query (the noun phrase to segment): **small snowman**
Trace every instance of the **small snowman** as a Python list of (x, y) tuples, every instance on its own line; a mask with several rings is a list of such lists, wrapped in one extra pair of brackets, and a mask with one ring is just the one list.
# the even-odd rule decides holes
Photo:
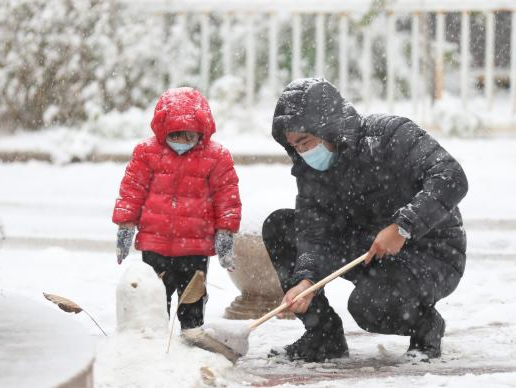
[(141, 261), (137, 261), (130, 264), (122, 276), (117, 287), (117, 328), (118, 332), (122, 332), (130, 330), (134, 330), (142, 333), (146, 336), (153, 336), (153, 334), (158, 332), (163, 333), (167, 331), (168, 323), (169, 319), (166, 307), (167, 306), (165, 289), (163, 283), (152, 268), (152, 267)]

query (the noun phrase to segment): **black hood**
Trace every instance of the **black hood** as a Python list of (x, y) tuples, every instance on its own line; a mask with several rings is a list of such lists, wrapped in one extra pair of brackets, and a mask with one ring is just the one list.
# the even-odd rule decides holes
[(312, 134), (336, 145), (341, 150), (355, 148), (360, 133), (363, 120), (352, 105), (341, 96), (337, 88), (327, 80), (320, 78), (306, 78), (292, 81), (285, 89), (279, 98), (273, 117), (272, 134), (275, 140), (283, 146), (291, 157), (296, 154), (295, 150), (287, 143), (285, 135), (286, 131), (297, 132), (304, 132)]

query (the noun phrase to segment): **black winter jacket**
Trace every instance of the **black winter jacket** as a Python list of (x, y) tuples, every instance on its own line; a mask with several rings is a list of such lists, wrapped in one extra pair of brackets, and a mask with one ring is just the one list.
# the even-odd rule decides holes
[[(324, 79), (303, 79), (290, 83), (280, 97), (274, 115), (272, 132), (276, 141), (282, 144), (293, 161), (292, 174), (297, 178), (298, 194), (296, 199), (295, 222), (298, 259), (293, 277), (294, 284), (304, 278), (317, 281), (345, 263), (367, 251), (379, 231), (392, 223), (402, 226), (411, 235), (397, 257), (409, 263), (416, 258), (430, 265), (433, 260), (439, 260), (448, 264), (462, 276), (465, 266), (466, 237), (458, 204), (468, 190), (467, 179), (459, 163), (431, 136), (407, 118), (379, 114), (363, 117), (344, 99), (333, 85)], [(316, 171), (307, 165), (285, 138), (285, 131), (298, 131), (310, 133), (337, 145), (338, 160), (325, 172)]]

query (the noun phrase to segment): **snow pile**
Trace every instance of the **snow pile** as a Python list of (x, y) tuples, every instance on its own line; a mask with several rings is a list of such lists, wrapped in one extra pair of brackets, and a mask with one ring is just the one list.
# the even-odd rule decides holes
[(437, 102), (433, 108), (434, 123), (438, 123), (443, 133), (450, 136), (467, 137), (472, 137), (479, 134), (485, 125), (481, 117), (477, 112), (478, 110), (472, 108), (464, 109), (460, 100), (449, 95), (445, 95), (444, 98)]
[(183, 387), (202, 386), (202, 372), (207, 369), (213, 373), (216, 383), (222, 383), (226, 381), (222, 376), (227, 374), (227, 370), (233, 368), (231, 363), (220, 355), (185, 345), (178, 337), (174, 336), (172, 340), (170, 352), (166, 353), (168, 334), (164, 332), (159, 334), (151, 335), (132, 330), (119, 332), (99, 344), (95, 368), (95, 374), (96, 388), (119, 387), (150, 387), (154, 388), (167, 387)]
[(97, 387), (146, 387), (150, 380), (153, 388), (174, 386), (181, 387), (190, 387), (203, 381), (217, 383), (224, 380), (221, 376), (228, 373), (224, 370), (233, 366), (221, 355), (212, 353), (185, 345), (177, 335), (173, 337), (170, 352), (166, 353), (169, 332), (167, 326), (168, 320), (164, 285), (150, 266), (140, 261), (133, 261), (123, 274), (117, 287), (117, 331), (99, 345), (96, 368)]
[(47, 141), (47, 150), (51, 156), (53, 162), (59, 164), (64, 164), (74, 160), (83, 160), (87, 158), (87, 156), (94, 152), (97, 140), (87, 132), (78, 130), (76, 131), (71, 131), (67, 128), (63, 127), (57, 127), (49, 133)]
[(154, 104), (147, 109), (141, 109), (133, 107), (124, 112), (120, 112), (115, 110), (105, 114), (101, 114), (91, 119), (84, 124), (83, 129), (92, 134), (107, 139), (133, 139), (138, 138), (143, 139), (152, 135), (150, 124), (153, 114)]

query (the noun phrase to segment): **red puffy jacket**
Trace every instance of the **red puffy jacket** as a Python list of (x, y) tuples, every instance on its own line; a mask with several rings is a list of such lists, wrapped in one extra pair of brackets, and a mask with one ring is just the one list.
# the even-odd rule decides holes
[[(204, 255), (214, 255), (214, 232), (219, 229), (225, 229), (234, 232), (238, 232), (241, 216), (241, 204), (238, 188), (238, 179), (230, 153), (223, 146), (210, 140), (211, 135), (215, 132), (215, 126), (211, 112), (206, 99), (196, 90), (189, 88), (170, 89), (161, 96), (156, 106), (151, 126), (155, 136), (137, 145), (122, 180), (112, 219), (115, 224), (134, 223), (138, 228), (135, 245), (137, 249), (151, 251), (167, 256)], [(188, 130), (199, 132), (203, 135), (198, 144), (188, 152), (179, 155), (168, 146), (165, 139), (169, 132)]]

